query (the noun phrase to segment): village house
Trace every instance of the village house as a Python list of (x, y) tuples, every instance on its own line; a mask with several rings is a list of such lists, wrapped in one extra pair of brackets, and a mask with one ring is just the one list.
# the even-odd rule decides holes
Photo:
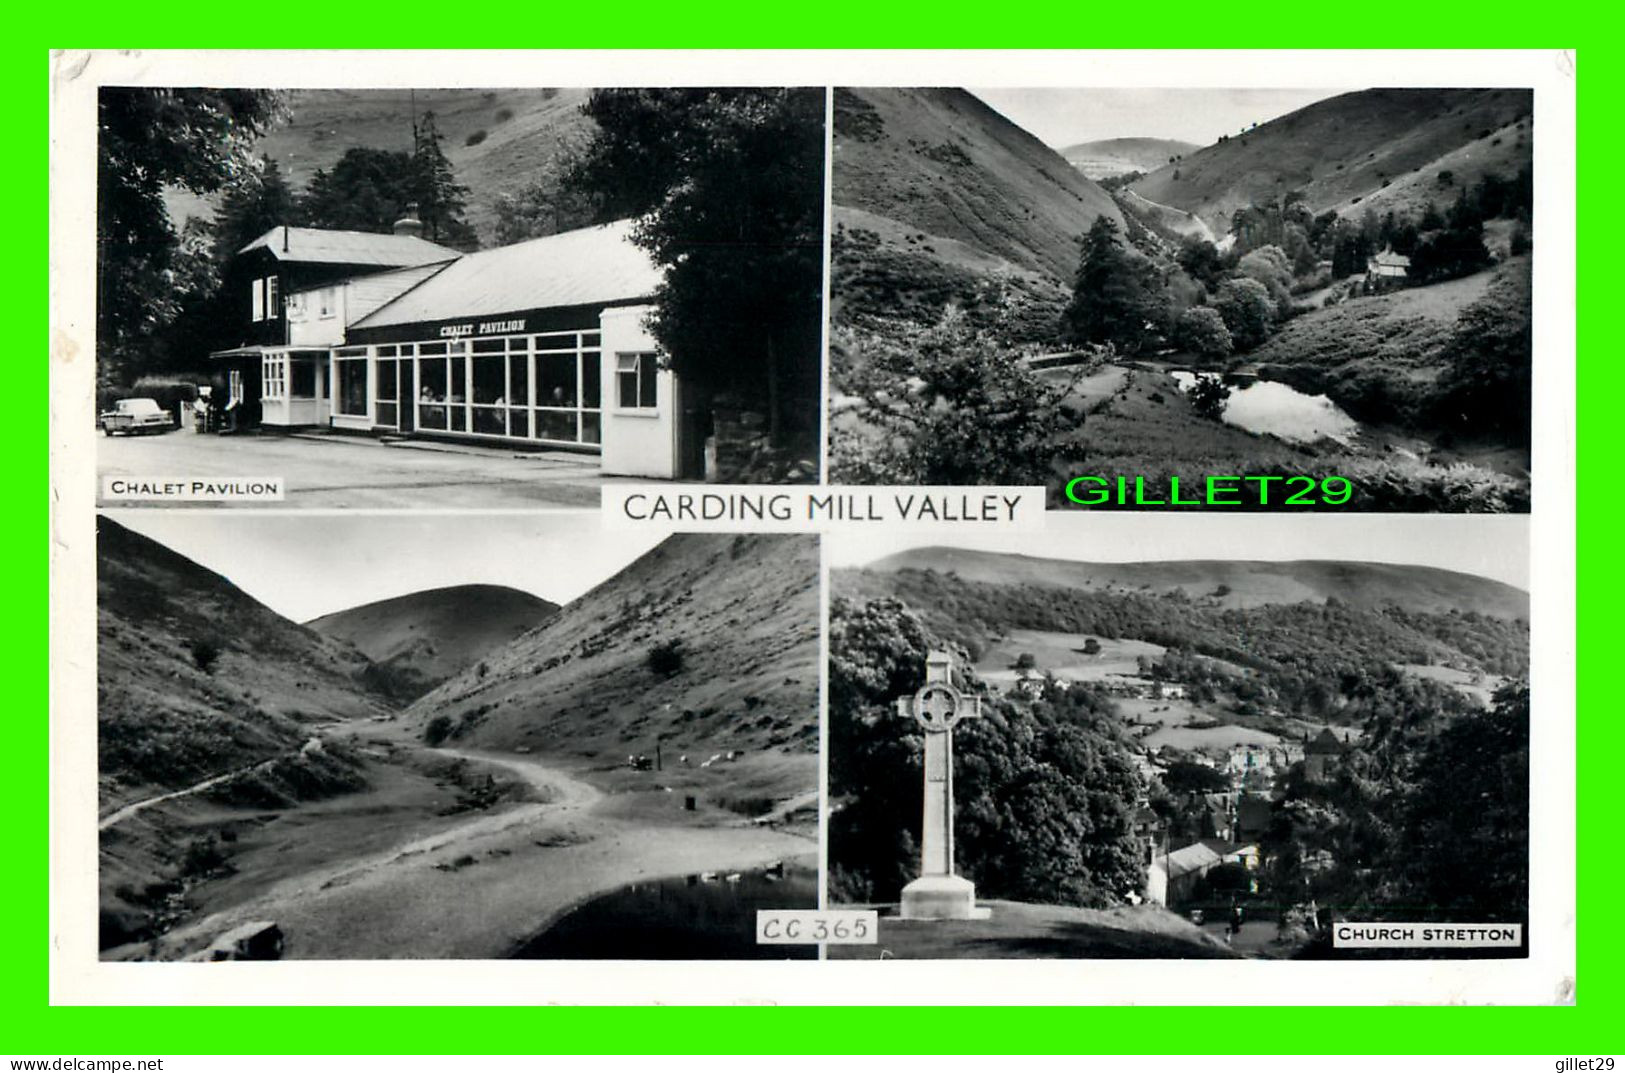
[(278, 226), (243, 249), (228, 279), (244, 294), (242, 344), (211, 356), (227, 368), (233, 428), (321, 430), (384, 437), (434, 438), (534, 449), (559, 449), (598, 455), (602, 474), (697, 480), (706, 474), (706, 414), (664, 363), (646, 324), (663, 273), (631, 237), (632, 221), (621, 221), (465, 254), (423, 241), (419, 221), (408, 216), (391, 236)]
[(1366, 281), (1369, 286), (1376, 288), (1403, 286), (1408, 276), (1410, 261), (1408, 256), (1396, 253), (1390, 248), (1386, 248), (1368, 259)]
[(1304, 749), (1304, 763), (1305, 775), (1310, 779), (1316, 781), (1325, 781), (1335, 772), (1339, 762), (1348, 750), (1348, 746), (1339, 740), (1329, 727), (1325, 727)]

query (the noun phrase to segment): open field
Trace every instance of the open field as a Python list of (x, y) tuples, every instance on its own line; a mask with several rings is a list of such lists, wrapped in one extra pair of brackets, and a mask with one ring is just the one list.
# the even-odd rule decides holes
[(1161, 646), (1143, 641), (1094, 638), (1102, 648), (1097, 655), (1087, 655), (1081, 650), (1092, 635), (1018, 629), (990, 643), (974, 665), (980, 678), (992, 684), (1005, 685), (1015, 680), (1016, 672), (1010, 667), (1021, 653), (1032, 653), (1038, 670), (1076, 681), (1100, 681), (1113, 676), (1130, 677), (1138, 674), (1138, 658), (1158, 658), (1167, 650)]

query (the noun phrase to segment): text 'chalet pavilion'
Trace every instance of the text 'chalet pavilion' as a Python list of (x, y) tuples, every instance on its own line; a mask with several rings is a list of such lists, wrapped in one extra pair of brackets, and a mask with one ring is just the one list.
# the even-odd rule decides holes
[(243, 343), (211, 356), (227, 365), (231, 406), (239, 426), (322, 427), (359, 433), (433, 437), (599, 452), (603, 473), (663, 478), (698, 476), (684, 460), (702, 457), (689, 422), (679, 421), (680, 389), (670, 371), (659, 368), (656, 343), (644, 326), (662, 271), (631, 240), (632, 221), (621, 221), (466, 254), (423, 240), (417, 220), (408, 218), (391, 235), (278, 226), (241, 250), (226, 279), (227, 292), (242, 299)]

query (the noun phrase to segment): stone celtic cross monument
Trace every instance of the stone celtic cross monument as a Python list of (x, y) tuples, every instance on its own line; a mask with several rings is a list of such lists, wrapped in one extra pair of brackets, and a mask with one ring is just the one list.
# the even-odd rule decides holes
[(953, 828), (954, 812), (952, 753), (952, 728), (963, 719), (980, 717), (980, 698), (960, 693), (951, 683), (951, 656), (946, 652), (932, 651), (927, 656), (926, 683), (914, 696), (897, 699), (898, 712), (917, 721), (925, 731), (924, 760), (924, 805), (922, 823), (920, 876), (903, 888), (900, 915), (906, 919), (971, 919), (989, 916), (989, 911), (976, 908), (973, 883), (954, 874)]

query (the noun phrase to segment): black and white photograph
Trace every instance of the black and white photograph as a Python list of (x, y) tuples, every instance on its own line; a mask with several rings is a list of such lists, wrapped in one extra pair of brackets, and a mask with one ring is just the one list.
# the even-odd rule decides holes
[(816, 946), (756, 946), (755, 909), (817, 906), (819, 763), (819, 554), (816, 536), (600, 533), (597, 514), (388, 516), (171, 510), (106, 512), (97, 517), (98, 946), (102, 960), (445, 959), (711, 959), (816, 957)]
[(118, 506), (164, 499), (163, 477), (205, 478), (200, 500), (273, 490), (288, 507), (487, 508), (596, 507), (603, 481), (634, 478), (745, 483), (816, 482), (821, 454), (825, 98), (824, 88), (260, 90), (106, 85), (98, 97), (96, 399), (102, 503)]
[[(829, 895), (833, 903), (880, 910), (877, 945), (830, 947), (830, 957), (1160, 959), (1525, 958), (1527, 951), (1531, 781), (1527, 529), (1518, 519), (1514, 527), (1453, 531), (1444, 543), (1413, 523), (1409, 541), (1374, 537), (1393, 520), (1292, 542), (1226, 541), (1194, 534), (1159, 541), (1132, 527), (1092, 534), (1056, 521), (1046, 533), (962, 543), (826, 538), (832, 568), (829, 650)], [(1390, 925), (1478, 932), (1485, 945), (1436, 948), (1419, 941), (1345, 945)], [(1304, 546), (1383, 553), (1387, 559), (1281, 557)], [(1199, 556), (1153, 555), (1170, 544), (1202, 550)]]
[[(836, 88), (833, 113), (830, 404), (831, 479), (841, 483), (1047, 485), (1052, 508), (1155, 510), (1219, 508), (1409, 512), (1527, 512), (1530, 504), (1534, 105), (1528, 88), (1178, 89), (1003, 88)], [(1329, 493), (1286, 502), (1293, 480)]]

